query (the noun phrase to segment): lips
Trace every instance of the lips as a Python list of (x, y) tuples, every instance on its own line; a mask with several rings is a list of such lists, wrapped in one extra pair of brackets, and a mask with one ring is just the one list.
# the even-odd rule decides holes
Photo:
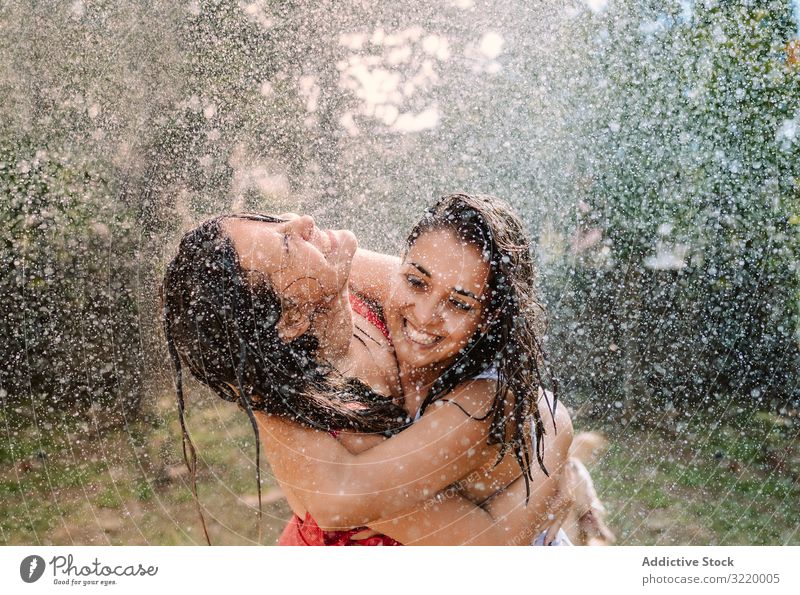
[(326, 255), (327, 256), (335, 252), (338, 247), (338, 241), (334, 233), (330, 230), (326, 230), (326, 234), (328, 238), (329, 242), (328, 249)]
[(438, 343), (442, 340), (441, 336), (428, 333), (417, 328), (408, 320), (404, 318), (403, 323), (403, 331), (406, 338), (413, 343), (425, 347), (430, 347)]

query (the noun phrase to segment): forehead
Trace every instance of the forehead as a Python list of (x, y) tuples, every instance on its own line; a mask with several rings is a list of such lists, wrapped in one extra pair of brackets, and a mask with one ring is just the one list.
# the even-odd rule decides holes
[(474, 245), (461, 240), (450, 230), (431, 230), (423, 233), (410, 248), (405, 262), (422, 266), (430, 275), (433, 282), (451, 289), (458, 288), (467, 290), (480, 296), (489, 278), (489, 266), (482, 256), (481, 250)]
[(282, 251), (282, 240), (279, 231), (280, 223), (234, 218), (229, 218), (222, 222), (223, 228), (233, 243), (239, 258), (242, 268), (248, 270), (260, 270), (264, 272), (276, 271), (281, 267)]

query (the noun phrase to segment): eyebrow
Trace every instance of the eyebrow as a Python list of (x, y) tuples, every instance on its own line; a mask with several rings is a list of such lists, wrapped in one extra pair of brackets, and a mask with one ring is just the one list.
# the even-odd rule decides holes
[(287, 222), (289, 219), (284, 219), (268, 215), (264, 215), (255, 213), (240, 213), (238, 214), (230, 215), (225, 218), (239, 219), (267, 223), (278, 223)]
[(408, 263), (419, 271), (419, 272), (428, 277), (431, 277), (431, 274), (421, 265), (415, 262)]
[[(477, 295), (470, 291), (459, 287), (455, 287), (453, 291), (458, 294), (475, 300), (479, 302), (481, 301)], [(415, 262), (410, 262), (409, 264), (418, 270), (422, 274), (427, 277), (432, 277), (432, 275), (421, 265)]]

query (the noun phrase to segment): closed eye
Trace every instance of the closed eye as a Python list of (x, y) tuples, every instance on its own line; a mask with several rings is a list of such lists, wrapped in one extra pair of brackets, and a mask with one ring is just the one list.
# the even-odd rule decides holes
[(421, 289), (425, 287), (425, 282), (417, 276), (413, 275), (406, 275), (406, 279), (410, 286), (416, 289)]

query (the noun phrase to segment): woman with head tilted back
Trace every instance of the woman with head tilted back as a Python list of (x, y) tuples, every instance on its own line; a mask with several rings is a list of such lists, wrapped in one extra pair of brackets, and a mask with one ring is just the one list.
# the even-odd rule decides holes
[[(304, 321), (325, 310), (343, 289), (336, 284), (346, 280), (354, 244), (345, 233), (342, 238), (341, 262), (322, 263), (317, 253), (295, 238), (302, 222), (292, 223), (263, 215), (241, 215), (208, 220), (182, 237), (178, 253), (168, 265), (162, 288), (164, 327), (170, 354), (176, 367), (176, 386), (185, 457), (192, 473), (192, 488), (195, 493), (196, 454), (184, 423), (183, 366), (225, 400), (235, 402), (246, 411), (256, 433), (258, 486), (260, 499), (259, 439), (253, 410), (266, 410), (314, 427), (346, 427), (366, 432), (383, 431), (399, 425), (404, 412), (356, 379), (342, 376), (324, 358), (317, 360), (316, 353), (327, 341), (311, 332), (299, 333), (295, 323), (302, 314)], [(265, 231), (264, 239), (275, 240), (275, 244), (260, 243), (259, 251), (251, 251), (248, 258), (263, 257), (265, 262), (277, 262), (271, 275), (251, 266), (247, 256), (241, 259), (225, 227), (239, 222), (253, 224), (249, 229)], [(314, 283), (308, 276), (312, 265), (316, 265)], [(280, 226), (281, 234), (272, 233)]]
[[(246, 368), (270, 365), (259, 352), (258, 329), (230, 323), (226, 327), (245, 332), (238, 350), (227, 345), (228, 378), (221, 380), (223, 396), (279, 415), (259, 416), (268, 456), (296, 514), (295, 527), (301, 538), (312, 519), (331, 529), (368, 525), (407, 543), (508, 543), (542, 521), (544, 506), (556, 483), (531, 466), (530, 419), (538, 422), (537, 440), (545, 435), (537, 407), (536, 353), (526, 300), (533, 283), (527, 244), (507, 241), (522, 231), (498, 229), (504, 210), (487, 199), (458, 196), (442, 200), (413, 232), (403, 267), (395, 276), (408, 286), (384, 301), (387, 322), (397, 350), (398, 365), (387, 364), (389, 342), (370, 321), (357, 316), (352, 325), (347, 284), (330, 273), (334, 263), (345, 263), (349, 237), (343, 232), (323, 234), (305, 217), (277, 224), (235, 218), (223, 220), (225, 241), (238, 257), (235, 267), (248, 270), (241, 285), (256, 295), (263, 291), (266, 276), (273, 290), (284, 298), (278, 320), (270, 320), (283, 346), (305, 341), (305, 349), (290, 349), (287, 355), (305, 362), (326, 360), (342, 374), (360, 376), (398, 401), (416, 422), (403, 432), (355, 456), (329, 435), (288, 421), (287, 417), (320, 428), (320, 422), (295, 408), (303, 390), (275, 380), (277, 391), (260, 388), (258, 378), (247, 378)], [(323, 428), (364, 430), (363, 419), (398, 418), (397, 412), (373, 410), (388, 407), (360, 384), (358, 395), (335, 399), (327, 386), (325, 404), (347, 412)], [(563, 426), (547, 445), (545, 465), (554, 472), (565, 455), (570, 435), (568, 421), (560, 414), (549, 423)], [(354, 452), (381, 438), (346, 434), (339, 437)], [(168, 335), (177, 338), (175, 321), (186, 316), (174, 301), (166, 317)], [(452, 484), (449, 496), (431, 506), (420, 503)], [(381, 284), (358, 282), (380, 298)], [(164, 296), (169, 296), (175, 278), (167, 273)], [(526, 490), (532, 478), (531, 502), (526, 505)], [(333, 384), (354, 383), (331, 370), (339, 380)], [(236, 333), (227, 332), (224, 339), (231, 344)], [(532, 391), (518, 400), (513, 396), (527, 389)], [(308, 383), (304, 371), (299, 384)], [(293, 272), (302, 259), (302, 271)], [(191, 358), (180, 349), (184, 362)], [(540, 455), (541, 443), (532, 445)], [(449, 260), (436, 260), (445, 252)]]

